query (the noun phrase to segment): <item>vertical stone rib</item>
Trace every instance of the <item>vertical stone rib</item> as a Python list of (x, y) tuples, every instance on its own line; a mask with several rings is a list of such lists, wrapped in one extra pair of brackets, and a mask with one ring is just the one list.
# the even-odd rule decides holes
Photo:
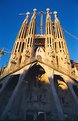
[(64, 116), (62, 108), (57, 94), (56, 91), (54, 84), (54, 81), (53, 76), (49, 76), (48, 79), (49, 79), (52, 91), (55, 102), (56, 107), (57, 109), (57, 113), (59, 120), (64, 120)]
[(63, 120), (64, 121), (65, 119), (64, 115), (61, 104), (60, 103), (60, 99), (59, 101), (58, 95), (56, 91), (56, 89), (54, 83), (55, 79), (54, 81), (54, 70), (52, 68), (50, 71), (50, 68), (43, 67), (46, 69), (46, 73), (47, 73), (50, 84), (53, 96), (55, 103), (57, 111), (57, 114), (55, 115), (58, 115), (58, 120)]
[(33, 15), (30, 22), (28, 30), (28, 35), (34, 35), (35, 34), (35, 30), (36, 26), (35, 28), (36, 24), (36, 15), (34, 13)]
[(28, 72), (29, 71), (26, 71), (22, 73), (19, 78), (18, 83), (11, 97), (8, 102), (8, 103), (5, 108), (1, 116), (1, 120), (5, 120), (8, 115), (8, 114), (11, 109), (11, 107), (17, 94), (17, 93), (22, 82)]
[(52, 34), (53, 33), (52, 30), (52, 21), (50, 15), (48, 14), (46, 18), (46, 34)]
[(27, 31), (28, 25), (28, 15), (27, 15), (22, 25), (18, 35), (18, 38), (25, 38), (27, 36), (25, 36)]
[(58, 18), (57, 17), (57, 12), (55, 10), (54, 14), (55, 18), (55, 23), (54, 21), (55, 27), (55, 38), (63, 38), (64, 36), (62, 28), (60, 24), (60, 22)]

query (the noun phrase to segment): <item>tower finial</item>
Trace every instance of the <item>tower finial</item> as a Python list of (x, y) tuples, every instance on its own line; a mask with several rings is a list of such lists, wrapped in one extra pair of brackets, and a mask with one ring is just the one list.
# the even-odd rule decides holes
[(60, 24), (60, 22), (57, 16), (57, 11), (53, 11), (55, 12), (53, 13), (55, 17), (55, 22), (59, 22)]
[(26, 15), (29, 16), (30, 12), (27, 12)]
[(35, 7), (33, 10), (34, 14), (36, 14), (37, 9)]
[(57, 11), (54, 11), (54, 15), (56, 19), (57, 16)]
[(47, 13), (48, 15), (50, 10), (49, 8), (48, 8), (46, 9)]

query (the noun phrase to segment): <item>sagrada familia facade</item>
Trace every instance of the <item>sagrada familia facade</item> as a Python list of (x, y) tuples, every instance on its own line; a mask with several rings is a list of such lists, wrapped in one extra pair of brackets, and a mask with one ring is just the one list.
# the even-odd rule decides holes
[[(76, 68), (72, 68), (72, 63), (71, 63), (65, 38), (64, 35), (60, 22), (57, 16), (57, 12), (55, 10), (54, 13), (54, 21), (52, 21), (51, 16), (52, 13), (48, 7), (45, 12), (41, 11), (42, 12), (37, 12), (37, 9), (33, 9), (33, 13), (26, 12), (26, 17), (23, 22), (19, 32), (16, 38), (9, 62), (7, 67), (5, 68), (1, 78), (0, 81), (0, 120), (19, 120), (34, 121), (41, 120), (45, 121), (50, 120), (50, 121), (55, 120), (77, 120), (78, 118), (78, 76), (78, 72)], [(36, 16), (40, 16), (40, 32), (41, 33), (37, 34), (37, 21), (38, 17)], [(43, 35), (43, 32), (43, 22), (45, 25), (45, 31)], [(44, 16), (46, 17), (44, 22), (43, 20)], [(30, 18), (31, 13), (32, 17)]]

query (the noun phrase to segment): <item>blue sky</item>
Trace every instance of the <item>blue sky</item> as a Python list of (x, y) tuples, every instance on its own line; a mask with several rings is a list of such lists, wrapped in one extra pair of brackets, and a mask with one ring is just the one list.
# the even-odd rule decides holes
[[(25, 17), (26, 16), (20, 16), (17, 14), (24, 12), (30, 11), (31, 13), (33, 10), (33, 8), (37, 8), (37, 11), (44, 11), (47, 9), (45, 8), (50, 8), (50, 9), (52, 12), (56, 10), (58, 13), (58, 17), (63, 28), (65, 29), (77, 37), (78, 37), (78, 0), (0, 0), (0, 49), (4, 48), (7, 49), (9, 50), (7, 51), (12, 51), (13, 46), (17, 35), (23, 21)], [(65, 33), (65, 36), (69, 52), (70, 56), (70, 58), (76, 60), (74, 61), (78, 61), (78, 40), (76, 40)], [(5, 55), (1, 57), (3, 58), (0, 58), (0, 67), (4, 66), (8, 62), (10, 55), (8, 54)], [(53, 15), (52, 16), (53, 18)]]

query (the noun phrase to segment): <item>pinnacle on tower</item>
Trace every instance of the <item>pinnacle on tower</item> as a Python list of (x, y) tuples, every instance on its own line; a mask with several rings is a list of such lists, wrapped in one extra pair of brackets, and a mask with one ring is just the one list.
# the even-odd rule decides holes
[(50, 12), (49, 13), (50, 9), (48, 8), (46, 9), (47, 13), (48, 15)]
[(30, 13), (31, 12), (26, 12), (26, 14), (29, 18)]
[(64, 36), (62, 28), (60, 24), (60, 22), (57, 16), (57, 11), (54, 11), (54, 15), (55, 19), (54, 21), (55, 27), (55, 38), (64, 38)]
[(36, 13), (37, 9), (33, 9), (33, 14), (30, 21), (28, 29), (28, 35), (34, 35), (36, 31)]
[(60, 24), (60, 22), (57, 16), (57, 11), (54, 11), (53, 13), (55, 18), (55, 22), (59, 22)]
[(36, 14), (37, 9), (35, 7), (33, 10), (34, 14)]
[(50, 9), (48, 8), (45, 10), (47, 11), (46, 22), (46, 34), (52, 34), (53, 33), (52, 30), (52, 21), (50, 15)]
[(57, 11), (52, 12), (54, 13), (55, 19), (57, 16)]

